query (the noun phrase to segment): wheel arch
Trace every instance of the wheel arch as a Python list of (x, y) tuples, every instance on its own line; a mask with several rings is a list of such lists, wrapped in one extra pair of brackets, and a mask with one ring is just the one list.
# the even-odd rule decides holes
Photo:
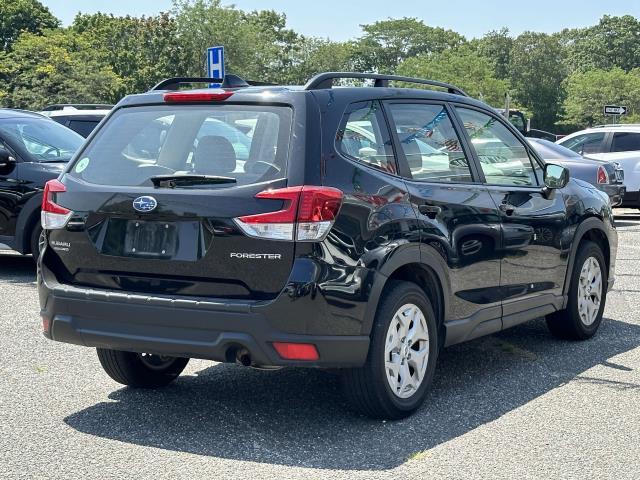
[(363, 334), (370, 334), (377, 309), (385, 287), (392, 280), (400, 280), (415, 283), (423, 290), (431, 302), (437, 317), (439, 337), (439, 345), (444, 346), (445, 328), (441, 328), (448, 314), (450, 290), (449, 277), (446, 264), (440, 253), (428, 245), (415, 246), (410, 248), (397, 255), (394, 261), (389, 261), (381, 268), (377, 279), (374, 283), (366, 310), (365, 319), (363, 323)]
[(30, 242), (31, 238), (31, 233), (34, 227), (40, 219), (40, 212), (42, 200), (42, 193), (38, 193), (31, 197), (25, 204), (21, 210), (16, 224), (15, 243), (15, 249), (23, 254), (30, 253), (31, 246)]
[(585, 241), (591, 241), (599, 245), (602, 250), (605, 260), (607, 271), (607, 276), (610, 272), (611, 262), (611, 247), (607, 233), (607, 228), (602, 220), (596, 217), (589, 217), (579, 224), (574, 236), (566, 272), (563, 291), (564, 295), (568, 295), (571, 279), (571, 274), (580, 245)]

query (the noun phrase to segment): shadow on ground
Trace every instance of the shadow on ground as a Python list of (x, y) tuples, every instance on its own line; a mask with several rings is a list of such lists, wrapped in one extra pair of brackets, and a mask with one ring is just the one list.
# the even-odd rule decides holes
[(36, 279), (36, 266), (32, 256), (23, 256), (10, 252), (0, 251), (0, 281), (4, 283), (33, 283)]
[[(629, 368), (609, 362), (609, 358), (640, 346), (640, 326), (608, 319), (595, 339), (579, 343), (558, 341), (549, 335), (543, 321), (539, 320), (486, 338), (449, 348), (441, 354), (433, 388), (423, 408), (410, 418), (399, 422), (373, 421), (351, 412), (343, 401), (337, 375), (322, 371), (295, 369), (267, 372), (220, 364), (204, 369), (194, 376), (184, 376), (165, 390), (145, 391), (122, 388), (109, 395), (110, 401), (99, 403), (67, 417), (64, 422), (78, 431), (123, 442), (207, 456), (275, 464), (330, 469), (389, 469), (404, 463), (409, 456), (460, 436), (517, 408), (561, 385), (596, 365), (619, 369)], [(635, 385), (615, 385), (610, 388), (639, 388)], [(597, 381), (586, 376), (583, 381)]]

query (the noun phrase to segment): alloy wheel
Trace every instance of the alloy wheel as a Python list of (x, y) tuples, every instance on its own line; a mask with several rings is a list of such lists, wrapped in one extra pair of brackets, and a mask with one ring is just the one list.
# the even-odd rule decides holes
[(421, 309), (414, 304), (405, 304), (397, 310), (393, 317), (387, 332), (385, 347), (385, 370), (388, 383), (394, 394), (400, 398), (409, 398), (418, 391), (423, 381), (427, 368), (429, 356), (429, 337), (426, 319)]

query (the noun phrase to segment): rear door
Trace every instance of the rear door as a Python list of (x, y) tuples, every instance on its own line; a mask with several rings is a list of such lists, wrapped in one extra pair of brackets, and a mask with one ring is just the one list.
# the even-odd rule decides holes
[(451, 112), (445, 103), (407, 101), (387, 101), (385, 108), (393, 129), (402, 172), (409, 190), (412, 204), (418, 218), (420, 236), (424, 254), (442, 257), (446, 261), (452, 290), (448, 331), (449, 341), (458, 341), (501, 330), (500, 267), (500, 221), (496, 206), (465, 150), (464, 138), (453, 124)]
[(542, 168), (535, 158), (529, 146), (522, 142), (500, 117), (472, 107), (457, 106), (456, 111), (465, 130), (490, 195), (498, 208), (502, 226), (501, 277), (500, 281), (503, 299), (503, 323), (505, 328), (519, 322), (519, 313), (526, 310), (542, 309), (539, 315), (546, 314), (550, 304), (560, 305), (567, 264), (567, 244), (563, 244), (563, 234), (567, 224), (567, 213), (562, 191), (558, 190), (549, 195), (542, 194)]
[[(220, 103), (207, 105), (179, 104), (121, 108), (115, 113), (78, 157), (63, 179), (67, 191), (57, 195), (56, 202), (75, 213), (64, 230), (50, 230), (48, 262), (57, 263), (60, 280), (66, 283), (128, 291), (231, 298), (269, 299), (275, 297), (284, 286), (291, 270), (294, 254), (294, 242), (252, 238), (239, 230), (236, 218), (286, 208), (286, 201), (256, 198), (257, 192), (286, 186), (293, 112), (291, 107)], [(250, 136), (245, 133), (247, 123), (255, 127)]]

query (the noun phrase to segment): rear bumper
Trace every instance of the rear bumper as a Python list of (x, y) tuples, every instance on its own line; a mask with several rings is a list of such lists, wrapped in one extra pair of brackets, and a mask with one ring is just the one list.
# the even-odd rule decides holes
[[(228, 303), (197, 299), (176, 299), (63, 285), (59, 284), (50, 272), (39, 271), (38, 282), (42, 317), (49, 320), (49, 330), (44, 332), (45, 336), (53, 340), (84, 346), (232, 362), (237, 351), (242, 348), (248, 350), (255, 366), (360, 367), (366, 359), (369, 346), (369, 337), (364, 335), (333, 335), (290, 333), (274, 327), (280, 320), (271, 318), (283, 309), (259, 303)], [(272, 346), (272, 342), (310, 343), (315, 345), (319, 354), (318, 361), (295, 361), (282, 359)], [(319, 315), (320, 308), (307, 310), (307, 316)]]
[(626, 192), (626, 188), (624, 185), (610, 184), (603, 185), (598, 185), (598, 188), (606, 193), (609, 197), (611, 207), (617, 207), (622, 205)]

